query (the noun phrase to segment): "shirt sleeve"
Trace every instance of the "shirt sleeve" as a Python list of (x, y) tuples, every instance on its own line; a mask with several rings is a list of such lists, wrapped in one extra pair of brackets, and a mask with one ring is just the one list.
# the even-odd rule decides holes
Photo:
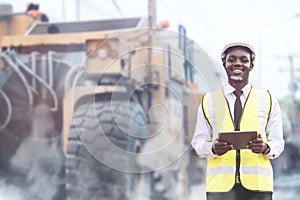
[(202, 107), (202, 104), (201, 104), (198, 109), (197, 121), (194, 135), (191, 142), (192, 147), (194, 148), (197, 154), (198, 155), (202, 158), (210, 158), (215, 157), (217, 156), (213, 154), (212, 149), (212, 143), (213, 145), (212, 138), (212, 131), (210, 126), (207, 120), (204, 115)]
[(270, 148), (270, 152), (266, 155), (265, 156), (271, 159), (276, 158), (283, 152), (284, 148), (283, 130), (282, 123), (281, 113), (279, 104), (276, 98), (272, 97), (272, 106), (270, 114), (268, 123), (266, 129), (268, 137), (268, 139), (267, 143)]

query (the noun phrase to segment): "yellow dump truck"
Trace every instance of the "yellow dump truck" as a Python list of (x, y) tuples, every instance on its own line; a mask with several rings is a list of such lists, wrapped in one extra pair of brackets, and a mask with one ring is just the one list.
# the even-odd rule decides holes
[[(215, 75), (215, 67), (203, 50), (186, 37), (186, 29), (181, 25), (178, 32), (162, 28), (148, 28), (146, 18), (136, 18), (70, 22), (41, 22), (24, 13), (10, 13), (8, 8), (8, 12), (2, 12), (0, 19), (0, 107), (0, 120), (1, 174), (11, 175), (8, 184), (27, 183), (22, 187), (46, 187), (42, 190), (27, 190), (28, 199), (41, 194), (41, 199), (156, 199), (187, 199), (189, 195), (191, 156), (190, 141), (194, 131), (197, 111), (201, 98), (199, 87), (208, 87), (197, 85), (194, 76), (202, 66), (211, 70), (205, 71), (202, 79), (207, 80)], [(34, 174), (39, 171), (48, 175), (43, 183), (38, 181), (40, 174)], [(50, 194), (51, 198), (43, 196), (53, 185), (54, 189)]]

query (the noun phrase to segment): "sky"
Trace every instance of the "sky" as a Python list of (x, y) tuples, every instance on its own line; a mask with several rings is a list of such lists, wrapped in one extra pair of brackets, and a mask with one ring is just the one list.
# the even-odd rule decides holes
[[(224, 46), (230, 42), (241, 41), (249, 43), (256, 49), (257, 58), (254, 69), (251, 76), (251, 82), (255, 85), (270, 90), (277, 98), (282, 98), (292, 94), (289, 88), (291, 80), (291, 64), (288, 57), (293, 57), (293, 66), (296, 70), (300, 63), (300, 39), (298, 36), (300, 32), (300, 0), (191, 0), (157, 0), (157, 9), (156, 13), (158, 21), (169, 20), (171, 30), (177, 31), (178, 24), (182, 24), (186, 27), (188, 37), (193, 40), (207, 52), (216, 61), (220, 62), (220, 53)], [(40, 10), (46, 12), (51, 20), (56, 22), (63, 21), (90, 20), (108, 19), (115, 18), (147, 16), (147, 0), (38, 0), (30, 2), (40, 3)], [(15, 12), (23, 12), (26, 8), (28, 1), (22, 0), (2, 0), (2, 2), (8, 2), (13, 4)], [(296, 78), (298, 72), (295, 70)]]

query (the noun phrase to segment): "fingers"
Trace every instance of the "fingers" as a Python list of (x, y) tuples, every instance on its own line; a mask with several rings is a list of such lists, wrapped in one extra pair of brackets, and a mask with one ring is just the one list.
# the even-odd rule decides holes
[(261, 135), (261, 133), (258, 133), (257, 136), (258, 138), (262, 138)]
[(213, 150), (216, 155), (222, 155), (226, 153), (227, 151), (235, 149), (234, 148), (232, 144), (229, 144), (225, 142), (219, 141), (217, 138), (213, 145)]
[(265, 142), (263, 140), (262, 138), (257, 138), (255, 139), (251, 141), (250, 141), (248, 145), (259, 145)]
[(258, 137), (255, 139), (249, 142), (249, 145), (248, 143), (247, 148), (251, 149), (253, 153), (260, 153), (264, 152), (267, 147), (262, 138), (260, 133), (258, 133)]
[[(265, 144), (260, 133), (258, 133), (257, 136), (257, 138), (249, 142), (249, 143), (247, 146), (247, 148), (251, 150), (253, 153), (257, 153), (257, 154), (265, 152), (265, 151), (268, 147), (266, 143)], [(234, 146), (233, 145), (226, 142), (220, 141), (217, 138), (213, 144), (213, 147), (212, 147), (214, 154), (218, 155), (222, 155), (226, 153), (227, 151), (234, 150)]]
[(257, 153), (258, 154), (264, 152), (265, 148), (265, 145), (267, 144), (263, 143), (262, 144), (252, 145), (250, 147), (250, 144), (248, 148), (252, 150), (253, 153)]

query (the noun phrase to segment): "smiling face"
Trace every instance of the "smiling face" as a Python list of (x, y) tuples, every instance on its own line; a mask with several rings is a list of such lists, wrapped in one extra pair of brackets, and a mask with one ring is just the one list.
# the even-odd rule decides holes
[(224, 64), (225, 69), (227, 74), (228, 80), (231, 85), (236, 88), (240, 88), (244, 86), (248, 83), (249, 76), (249, 72), (253, 69), (253, 65), (250, 54), (245, 48), (241, 47), (232, 47), (227, 53)]

